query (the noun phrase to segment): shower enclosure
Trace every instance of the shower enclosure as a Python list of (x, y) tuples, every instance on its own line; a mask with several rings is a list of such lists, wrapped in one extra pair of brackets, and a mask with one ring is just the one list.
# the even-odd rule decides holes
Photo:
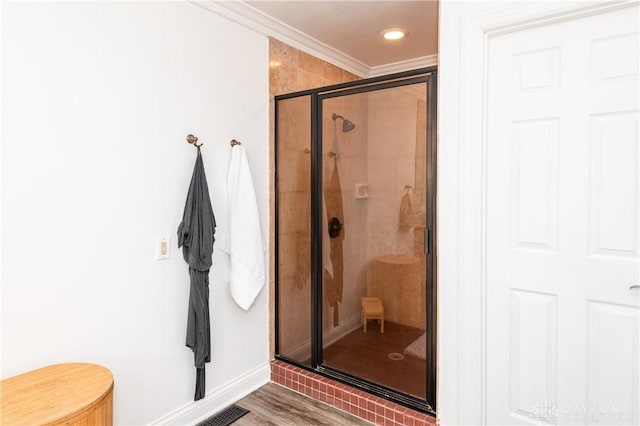
[(436, 166), (436, 68), (418, 70), (277, 96), (275, 100), (276, 220), (276, 354), (278, 358), (422, 411), (435, 413), (436, 357), (435, 214)]

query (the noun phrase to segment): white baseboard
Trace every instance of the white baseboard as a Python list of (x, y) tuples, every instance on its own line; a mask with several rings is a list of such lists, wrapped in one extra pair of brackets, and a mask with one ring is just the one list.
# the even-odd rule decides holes
[[(342, 321), (342, 323), (323, 334), (323, 349), (334, 343), (351, 332), (360, 327), (360, 312)], [(297, 360), (305, 359), (309, 358), (311, 354), (310, 341), (307, 341), (285, 355), (287, 358)]]
[(194, 425), (235, 402), (269, 382), (271, 369), (269, 361), (266, 363), (244, 374), (209, 393), (201, 400), (196, 402), (192, 402), (157, 420), (151, 423), (153, 425)]

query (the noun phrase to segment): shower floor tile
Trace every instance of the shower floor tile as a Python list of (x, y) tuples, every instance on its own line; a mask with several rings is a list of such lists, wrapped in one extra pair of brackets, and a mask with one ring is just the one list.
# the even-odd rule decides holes
[(424, 399), (426, 395), (426, 361), (403, 353), (404, 349), (423, 334), (424, 330), (386, 321), (384, 334), (380, 334), (380, 327), (377, 321), (369, 321), (366, 335), (360, 327), (324, 349), (323, 355), (324, 364), (338, 370)]

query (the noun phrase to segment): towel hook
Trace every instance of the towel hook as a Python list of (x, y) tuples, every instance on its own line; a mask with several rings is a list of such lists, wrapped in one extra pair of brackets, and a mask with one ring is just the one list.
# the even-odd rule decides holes
[(241, 142), (236, 140), (237, 139), (232, 139), (230, 143), (231, 147), (233, 147), (237, 145), (241, 145)]
[(197, 144), (198, 140), (198, 137), (192, 134), (188, 134), (186, 138), (186, 139), (189, 144), (193, 144), (194, 146), (198, 148), (202, 146), (204, 144), (202, 143)]

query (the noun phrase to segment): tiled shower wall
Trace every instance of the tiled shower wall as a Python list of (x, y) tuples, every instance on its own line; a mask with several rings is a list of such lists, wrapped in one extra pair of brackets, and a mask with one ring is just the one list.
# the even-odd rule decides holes
[(274, 39), (270, 39), (269, 45), (270, 69), (270, 95), (273, 96), (355, 80), (361, 79), (358, 76), (320, 59), (305, 53)]
[[(282, 308), (280, 314), (280, 353), (299, 353), (294, 358), (302, 362), (309, 357), (310, 291), (310, 156), (310, 118), (309, 97), (284, 101), (279, 104), (280, 118), (287, 124), (279, 126), (280, 164), (279, 211), (280, 215), (279, 236), (281, 259), (279, 267), (280, 279), (280, 301)], [(345, 237), (344, 252), (351, 254), (345, 261), (343, 299), (340, 305), (340, 325), (347, 329), (359, 323), (359, 301), (366, 285), (366, 253), (359, 248), (358, 236), (366, 232), (366, 214), (362, 202), (354, 201), (353, 190), (355, 182), (366, 180), (366, 115), (366, 104), (356, 100), (333, 99), (326, 102), (323, 124), (325, 133), (324, 148), (325, 181), (330, 175), (332, 162), (327, 153), (332, 149), (333, 129), (332, 112), (347, 116), (356, 123), (356, 130), (348, 133), (337, 132), (341, 150), (341, 158), (338, 163), (343, 193)], [(270, 94), (273, 103), (273, 96), (355, 80), (359, 77), (334, 65), (302, 52), (276, 40), (270, 39)], [(325, 334), (334, 328), (331, 309), (325, 303), (324, 328)], [(274, 121), (271, 113), (271, 176), (274, 176)], [(274, 183), (272, 178), (271, 187), (271, 235), (274, 235)], [(271, 304), (275, 302), (275, 290), (274, 263), (270, 268)], [(271, 259), (275, 259), (275, 248), (273, 238), (270, 242)], [(274, 346), (273, 335), (275, 318), (272, 317), (271, 331), (272, 341), (272, 356)]]
[[(367, 161), (373, 170), (385, 170), (385, 173), (372, 173), (369, 177), (369, 187), (373, 197), (369, 200), (371, 212), (368, 222), (368, 234), (370, 238), (367, 245), (368, 259), (374, 259), (378, 256), (391, 254), (404, 255), (417, 255), (414, 251), (414, 233), (408, 230), (400, 231), (398, 227), (398, 216), (402, 197), (406, 193), (405, 186), (414, 187), (420, 204), (424, 203), (425, 182), (417, 182), (417, 177), (424, 173), (425, 155), (424, 157), (425, 137), (424, 133), (426, 112), (423, 106), (426, 100), (426, 86), (421, 84), (413, 87), (403, 87), (369, 93), (368, 118), (368, 132), (371, 136), (367, 142)], [(418, 169), (423, 173), (417, 174)]]

